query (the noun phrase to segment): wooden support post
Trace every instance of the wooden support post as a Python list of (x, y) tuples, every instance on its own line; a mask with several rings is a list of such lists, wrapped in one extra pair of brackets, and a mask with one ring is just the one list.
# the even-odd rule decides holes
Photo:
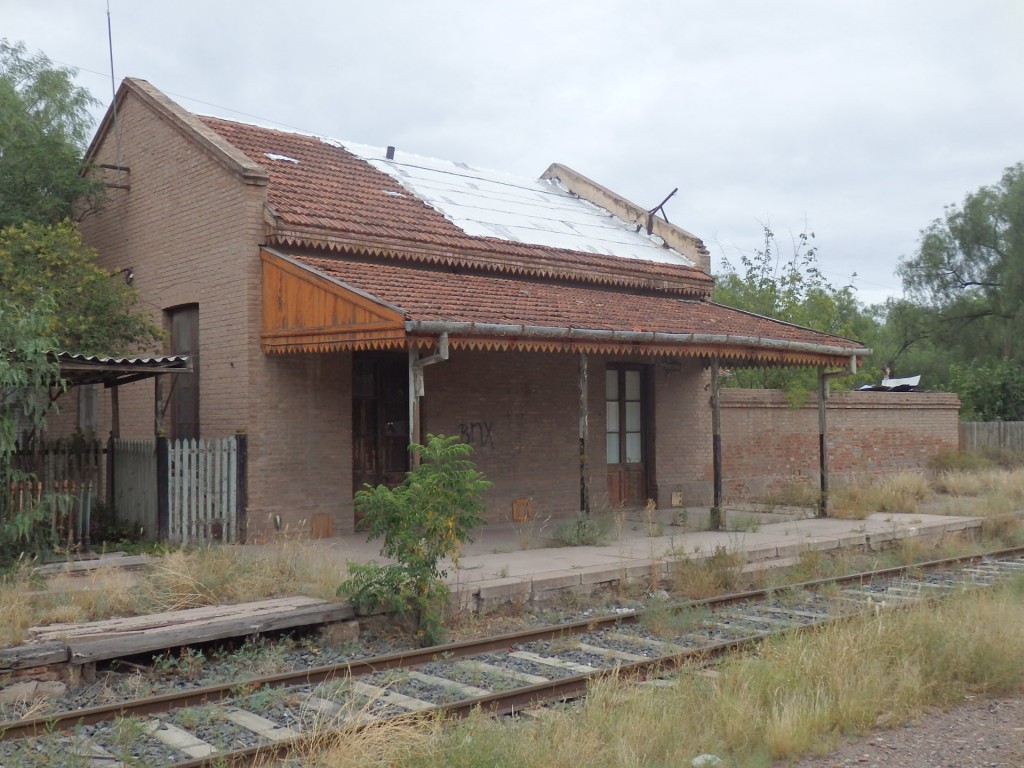
[[(409, 409), (409, 445), (422, 444), (421, 410), (420, 406), (423, 389), (423, 369), (418, 365), (419, 357), (418, 349), (411, 347), (408, 351), (408, 387)], [(410, 452), (409, 463), (410, 469), (414, 469), (420, 465), (420, 456), (418, 452)]]
[(235, 437), (237, 446), (236, 463), (236, 531), (237, 543), (246, 544), (247, 534), (247, 518), (248, 496), (247, 488), (248, 468), (247, 434), (238, 432)]
[(169, 442), (166, 436), (158, 435), (156, 441), (157, 489), (157, 518), (158, 540), (162, 542), (168, 541), (170, 535), (169, 528), (170, 519), (169, 478)]
[(828, 454), (827, 425), (826, 407), (829, 394), (828, 378), (822, 365), (818, 367), (818, 405), (819, 439), (820, 491), (818, 510), (818, 517), (829, 517), (829, 477)]
[(720, 529), (722, 520), (722, 457), (721, 434), (720, 391), (720, 363), (717, 357), (711, 360), (711, 389), (713, 452), (713, 504), (710, 517), (710, 529), (715, 530)]
[(115, 440), (120, 437), (119, 416), (119, 386), (110, 387), (111, 395), (111, 429), (107, 444), (106, 471), (106, 499), (108, 514), (112, 513), (116, 506), (116, 483)]
[(579, 430), (580, 511), (584, 514), (589, 515), (591, 510), (590, 501), (590, 486), (588, 448), (589, 437), (588, 400), (588, 359), (586, 353), (580, 352), (578, 363)]

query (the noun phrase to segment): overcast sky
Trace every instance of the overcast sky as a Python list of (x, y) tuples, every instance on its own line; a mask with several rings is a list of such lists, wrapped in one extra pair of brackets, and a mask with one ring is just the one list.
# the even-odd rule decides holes
[[(853, 282), (863, 302), (873, 303), (901, 293), (895, 267), (915, 250), (920, 230), (968, 192), (998, 181), (1005, 167), (1024, 160), (1024, 3), (1019, 0), (622, 0), (375, 0), (202, 0), (110, 0), (115, 77), (142, 77), (192, 111), (310, 132), (535, 177), (559, 161), (645, 207), (654, 207), (676, 186), (680, 190), (666, 207), (669, 219), (705, 240), (717, 271), (723, 257), (760, 247), (762, 223), (770, 223), (785, 250), (804, 227), (815, 232), (820, 266), (835, 286)], [(106, 0), (0, 0), (0, 35), (79, 70), (78, 80), (107, 106), (111, 97)]]

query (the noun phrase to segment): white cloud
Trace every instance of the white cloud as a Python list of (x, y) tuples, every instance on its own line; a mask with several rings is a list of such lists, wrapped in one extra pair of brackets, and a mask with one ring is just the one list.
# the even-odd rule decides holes
[[(822, 269), (838, 284), (857, 271), (862, 298), (872, 302), (900, 289), (893, 272), (899, 257), (912, 254), (919, 231), (970, 190), (998, 181), (1003, 168), (1024, 159), (1024, 45), (1024, 6), (1014, 0), (902, 0), (797, 0), (709, 2), (582, 0), (483, 3), (470, 0), (395, 0), (381, 3), (247, 0), (155, 2), (111, 0), (116, 72), (147, 79), (191, 109), (243, 120), (246, 115), (314, 132), (525, 175), (538, 175), (552, 162), (561, 162), (644, 205), (655, 205), (674, 187), (681, 189), (667, 207), (670, 219), (705, 239), (717, 257), (717, 246), (752, 250), (760, 244), (760, 221), (770, 220), (778, 232), (815, 230)], [(57, 61), (100, 73), (108, 71), (106, 0), (0, 0), (3, 34)], [(82, 71), (79, 80), (103, 101), (110, 100), (109, 76)]]

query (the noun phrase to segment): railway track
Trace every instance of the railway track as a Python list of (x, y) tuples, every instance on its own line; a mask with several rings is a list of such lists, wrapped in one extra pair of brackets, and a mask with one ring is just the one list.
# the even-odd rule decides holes
[(628, 675), (659, 676), (694, 659), (708, 661), (786, 631), (799, 630), (885, 608), (909, 606), (971, 588), (985, 587), (1024, 573), (1024, 547), (797, 584), (778, 590), (757, 590), (675, 605), (654, 600), (643, 610), (530, 629), (499, 636), (374, 657), (93, 708), (0, 723), (0, 767), (51, 765), (95, 767), (135, 766), (185, 768), (250, 764), (257, 754), (286, 756), (303, 743), (303, 734), (347, 723), (356, 727), (416, 712), (442, 710), (450, 716), (463, 716), (478, 708), (496, 714), (509, 714), (546, 702), (569, 700), (583, 695), (594, 678), (615, 671)]

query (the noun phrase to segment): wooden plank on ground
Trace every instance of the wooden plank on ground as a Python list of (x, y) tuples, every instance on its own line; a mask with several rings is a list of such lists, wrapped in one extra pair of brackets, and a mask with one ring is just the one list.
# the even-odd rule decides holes
[(57, 641), (51, 641), (44, 643), (35, 643), (0, 649), (0, 670), (12, 670), (29, 668), (68, 661), (69, 657), (69, 650), (63, 642)]
[(110, 637), (189, 624), (199, 624), (211, 620), (230, 620), (234, 618), (249, 618), (254, 620), (280, 612), (309, 606), (330, 605), (326, 602), (315, 598), (298, 596), (231, 605), (215, 605), (136, 616), (116, 618), (91, 622), (56, 624), (30, 628), (29, 633), (33, 639), (41, 641)]
[(316, 604), (299, 606), (274, 612), (265, 612), (257, 616), (251, 615), (241, 616), (233, 615), (228, 618), (215, 618), (112, 635), (69, 638), (67, 642), (71, 663), (79, 664), (162, 650), (168, 648), (236, 637), (243, 637), (298, 627), (337, 622), (351, 619), (354, 615), (353, 609), (347, 604), (321, 601)]

